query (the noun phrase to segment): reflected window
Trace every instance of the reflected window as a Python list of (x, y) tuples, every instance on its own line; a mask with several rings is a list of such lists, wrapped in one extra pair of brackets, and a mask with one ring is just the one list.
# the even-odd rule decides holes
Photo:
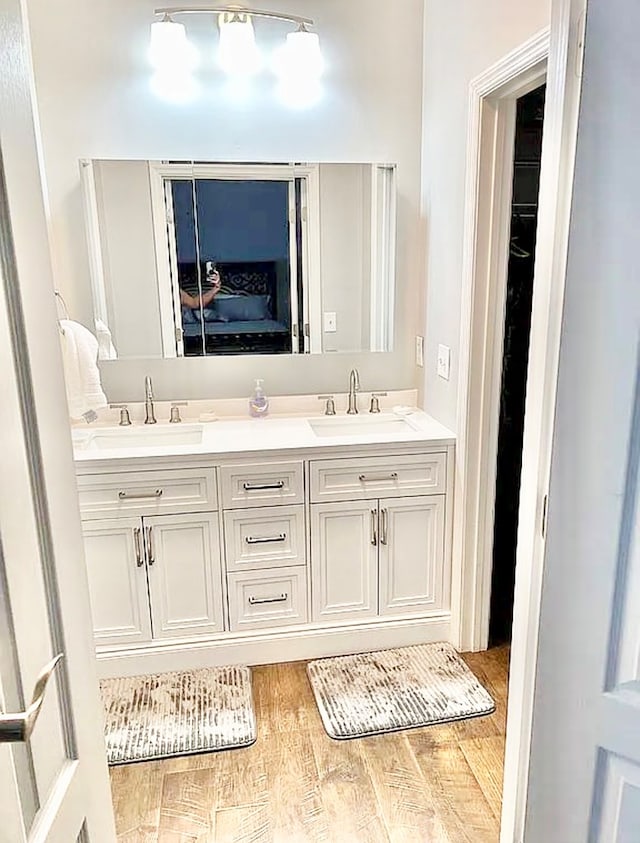
[(302, 219), (302, 191), (299, 179), (277, 180), (195, 178), (170, 180), (170, 189), (165, 190), (166, 201), (172, 203), (167, 218), (173, 221), (169, 228), (172, 285), (178, 342), (182, 343), (181, 353), (185, 356), (248, 354), (288, 354), (300, 351), (299, 339), (304, 333), (304, 299), (298, 255), (304, 250), (306, 234)]

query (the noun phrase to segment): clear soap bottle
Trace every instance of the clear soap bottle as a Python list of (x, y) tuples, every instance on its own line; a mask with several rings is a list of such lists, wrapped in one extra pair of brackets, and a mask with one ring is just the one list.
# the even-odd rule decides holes
[(269, 406), (269, 401), (263, 389), (263, 379), (256, 379), (254, 391), (249, 400), (249, 411), (251, 416), (257, 418), (266, 416), (268, 414)]

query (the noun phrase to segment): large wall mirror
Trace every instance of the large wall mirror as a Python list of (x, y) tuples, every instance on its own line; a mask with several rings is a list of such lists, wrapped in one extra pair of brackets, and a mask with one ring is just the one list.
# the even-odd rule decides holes
[(94, 308), (102, 358), (120, 359), (255, 354), (296, 354), (393, 350), (396, 230), (394, 166), (367, 163), (257, 164), (121, 160), (81, 161)]

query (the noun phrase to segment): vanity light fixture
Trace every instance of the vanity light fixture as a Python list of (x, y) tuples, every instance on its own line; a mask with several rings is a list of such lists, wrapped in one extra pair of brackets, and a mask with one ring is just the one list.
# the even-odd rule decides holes
[(174, 16), (186, 14), (212, 14), (216, 16), (219, 30), (219, 49), (218, 58), (220, 65), (227, 74), (238, 76), (249, 76), (254, 74), (262, 67), (262, 59), (256, 42), (253, 19), (269, 19), (295, 24), (297, 29), (287, 35), (286, 43), (276, 51), (272, 66), (281, 81), (292, 80), (317, 83), (324, 69), (318, 34), (309, 30), (314, 24), (313, 19), (272, 11), (267, 11), (236, 5), (213, 5), (209, 6), (179, 6), (155, 9), (155, 14), (163, 18), (152, 25), (150, 57), (154, 66), (178, 68), (184, 59), (191, 62), (188, 72), (193, 68), (193, 48), (188, 42), (184, 25), (174, 22)]

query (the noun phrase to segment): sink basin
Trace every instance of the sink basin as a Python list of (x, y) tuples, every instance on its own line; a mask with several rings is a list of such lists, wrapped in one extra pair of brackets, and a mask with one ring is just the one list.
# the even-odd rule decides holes
[(78, 438), (76, 445), (83, 448), (104, 450), (145, 448), (170, 447), (196, 445), (202, 443), (203, 431), (203, 425), (176, 425), (171, 427), (163, 426), (132, 427), (97, 430), (92, 432), (85, 438)]
[(316, 436), (321, 437), (370, 436), (388, 435), (395, 436), (401, 436), (406, 434), (415, 433), (415, 428), (405, 419), (389, 414), (362, 416), (358, 415), (352, 416), (340, 416), (309, 420), (309, 424)]

